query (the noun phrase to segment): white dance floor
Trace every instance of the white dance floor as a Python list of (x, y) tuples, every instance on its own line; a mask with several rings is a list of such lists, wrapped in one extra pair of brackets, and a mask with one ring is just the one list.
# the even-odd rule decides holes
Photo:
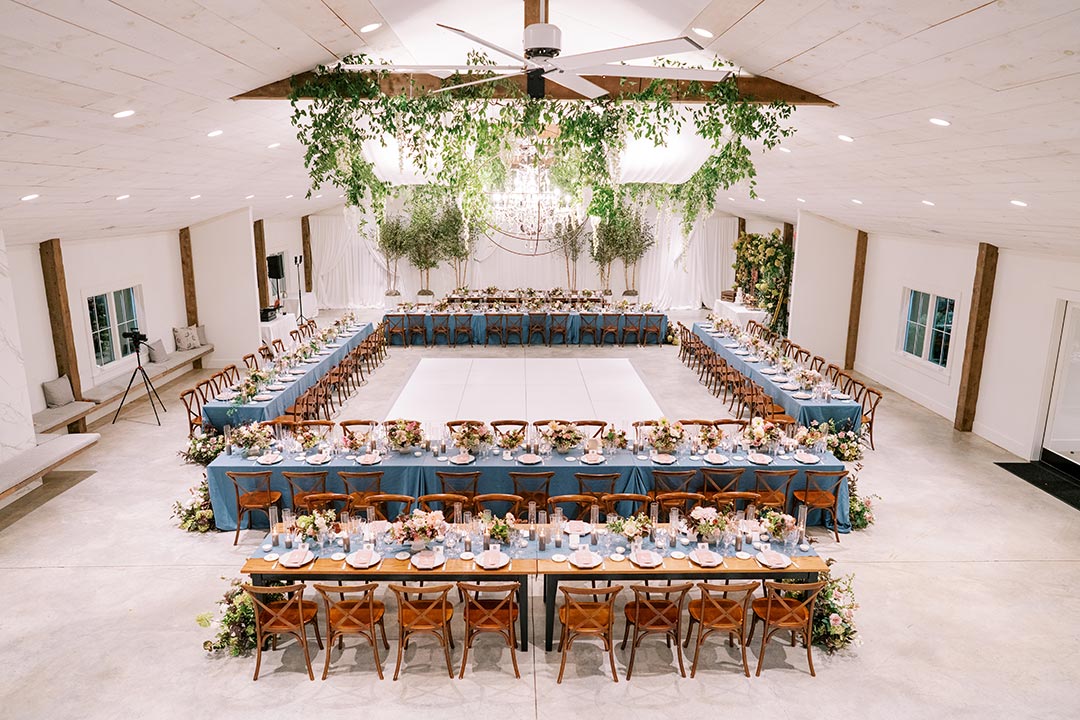
[(423, 358), (409, 378), (387, 417), (412, 419), (427, 423), (439, 424), (452, 419), (473, 419), (487, 421), (502, 419), (602, 419), (625, 426), (632, 420), (659, 418), (662, 412), (628, 359), (552, 359), (548, 358), (488, 359), (441, 359)]

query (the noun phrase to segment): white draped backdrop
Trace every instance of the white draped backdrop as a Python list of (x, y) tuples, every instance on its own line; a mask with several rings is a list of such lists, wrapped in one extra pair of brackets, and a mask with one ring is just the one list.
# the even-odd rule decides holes
[[(737, 237), (737, 218), (717, 213), (694, 224), (683, 258), (684, 239), (679, 218), (666, 212), (654, 213), (649, 220), (654, 224), (656, 243), (639, 265), (637, 285), (641, 302), (651, 302), (662, 309), (689, 309), (712, 305), (722, 289), (733, 286), (733, 245)], [(387, 286), (387, 267), (374, 242), (375, 224), (369, 220), (363, 227), (342, 215), (311, 215), (310, 222), (315, 291), (321, 306), (329, 308), (382, 308)], [(476, 288), (494, 285), (503, 288), (530, 287), (540, 289), (567, 287), (565, 262), (560, 254), (532, 255), (532, 244), (495, 233), (478, 238), (468, 267), (466, 285)], [(400, 261), (398, 287), (404, 300), (414, 300), (420, 287), (418, 272), (404, 260)], [(440, 298), (455, 288), (454, 270), (447, 263), (431, 273), (431, 290)], [(599, 289), (600, 285), (597, 267), (584, 255), (577, 265), (577, 288)], [(616, 299), (624, 289), (623, 266), (617, 261), (613, 267), (611, 286)], [(546, 251), (548, 243), (541, 242), (540, 252)]]

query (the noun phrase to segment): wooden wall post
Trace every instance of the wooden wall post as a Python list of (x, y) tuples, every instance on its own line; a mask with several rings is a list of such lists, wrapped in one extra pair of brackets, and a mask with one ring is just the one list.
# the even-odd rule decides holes
[(739, 236), (746, 234), (746, 219), (742, 217), (737, 217), (738, 222), (737, 227), (737, 232)]
[(304, 276), (305, 290), (312, 293), (313, 281), (313, 270), (309, 216), (304, 215), (301, 219), (302, 241), (304, 264)]
[[(190, 228), (184, 227), (179, 230), (179, 245), (185, 301), (186, 319), (188, 325), (199, 325), (199, 320), (192, 250)], [(193, 369), (203, 369), (202, 358), (193, 361)]]
[(269, 293), (264, 221), (260, 219), (255, 221), (253, 230), (258, 291), (260, 308), (269, 307)]
[(861, 316), (861, 309), (868, 244), (868, 233), (860, 230), (857, 235), (856, 254), (854, 259), (848, 327), (845, 353), (844, 368), (848, 370), (853, 369), (856, 357), (860, 320)]
[(790, 246), (794, 246), (794, 225), (790, 223), (783, 223), (782, 235), (785, 242)]
[(969, 314), (960, 386), (953, 428), (962, 432), (971, 432), (976, 411), (994, 288), (998, 255), (998, 246), (980, 242), (978, 253)]
[[(54, 238), (40, 243), (39, 251), (58, 376), (67, 375), (70, 381), (75, 400), (83, 400), (77, 355), (73, 335), (73, 329), (60, 238)], [(82, 418), (68, 425), (69, 432), (86, 432), (86, 420)]]

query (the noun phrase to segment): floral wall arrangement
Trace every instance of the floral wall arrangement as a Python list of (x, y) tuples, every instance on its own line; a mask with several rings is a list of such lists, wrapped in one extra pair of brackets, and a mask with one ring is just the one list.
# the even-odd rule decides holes
[(768, 235), (743, 232), (734, 245), (736, 259), (734, 265), (736, 287), (743, 290), (744, 295), (756, 299), (757, 305), (768, 313), (770, 328), (779, 335), (786, 335), (788, 324), (788, 306), (792, 277), (794, 248), (782, 238), (779, 229)]

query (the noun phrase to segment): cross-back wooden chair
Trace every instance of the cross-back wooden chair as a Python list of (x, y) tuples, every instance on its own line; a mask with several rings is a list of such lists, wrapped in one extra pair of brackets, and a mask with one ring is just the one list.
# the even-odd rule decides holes
[(868, 427), (868, 432), (871, 449), (876, 449), (874, 445), (874, 420), (877, 406), (883, 398), (883, 393), (875, 388), (866, 387), (862, 397), (863, 410), (862, 413), (862, 423)]
[(599, 438), (603, 435), (607, 425), (605, 421), (590, 419), (573, 421), (574, 423), (583, 433), (588, 438)]
[(390, 313), (385, 315), (385, 332), (388, 345), (393, 345), (395, 336), (400, 338), (402, 347), (408, 347), (408, 336), (406, 316), (404, 313)]
[(179, 398), (182, 402), (185, 408), (189, 427), (189, 438), (193, 435), (197, 429), (202, 428), (201, 401), (194, 389), (189, 389), (180, 393)]
[(486, 324), (484, 336), (484, 342), (485, 346), (490, 344), (492, 336), (496, 337), (499, 345), (505, 345), (505, 318), (503, 313), (486, 313), (485, 318)]
[(639, 513), (647, 512), (648, 506), (652, 499), (647, 495), (635, 493), (611, 493), (601, 497), (601, 505), (605, 513), (623, 515), (619, 511), (619, 505), (628, 503), (632, 505), (626, 514), (629, 515), (635, 515)]
[[(509, 513), (516, 517), (521, 515), (523, 504), (527, 509), (527, 503), (520, 495), (504, 493), (486, 493), (476, 495), (473, 499), (473, 503), (476, 513), (481, 514), (486, 510), (490, 510), (492, 514), (501, 517)], [(542, 510), (544, 506), (537, 505)]]
[[(420, 344), (427, 348), (428, 344), (426, 322), (426, 313), (409, 313), (406, 315), (407, 325), (408, 341), (410, 346)], [(415, 342), (416, 336), (420, 337), (420, 343)]]
[(322, 512), (328, 509), (334, 509), (339, 518), (342, 511), (351, 511), (352, 507), (352, 500), (350, 495), (342, 493), (325, 492), (321, 493), (308, 493), (303, 496), (301, 503), (304, 510), (308, 512)]
[(528, 330), (526, 344), (531, 344), (534, 336), (539, 335), (542, 344), (550, 344), (548, 340), (548, 314), (540, 312), (536, 312), (528, 314)]
[(706, 495), (710, 501), (719, 506), (728, 502), (727, 493), (738, 492), (739, 483), (744, 473), (744, 468), (739, 467), (727, 468), (706, 467), (701, 469), (703, 480), (702, 493)]
[(342, 421), (339, 424), (342, 428), (344, 434), (354, 437), (361, 437), (366, 436), (370, 438), (372, 434), (379, 425), (378, 421), (370, 419), (354, 419)]
[[(558, 615), (562, 628), (559, 646), (559, 650), (562, 655), (557, 683), (561, 683), (565, 669), (568, 653), (574, 641), (583, 637), (595, 637), (601, 640), (608, 654), (613, 680), (618, 682), (614, 658), (614, 603), (623, 586), (617, 584), (607, 588), (583, 588), (560, 585), (558, 589), (563, 593), (564, 603), (558, 607)], [(585, 597), (604, 597), (603, 601), (591, 600), (584, 600)]]
[(519, 614), (517, 595), (520, 585), (516, 582), (480, 585), (466, 582), (458, 582), (457, 587), (465, 598), (463, 612), (465, 623), (465, 633), (462, 662), (459, 678), (464, 677), (469, 651), (478, 635), (484, 633), (494, 633), (504, 638), (508, 645), (516, 678), (521, 678), (516, 658), (516, 625)]
[(443, 493), (451, 493), (465, 496), (470, 501), (477, 493), (477, 488), (481, 473), (477, 471), (467, 472), (456, 472), (436, 471), (436, 477), (439, 482)]
[(548, 508), (550, 480), (555, 476), (554, 471), (534, 472), (512, 472), (508, 474), (513, 484), (513, 494), (522, 498), (522, 503), (526, 508), (530, 501), (535, 502), (538, 509), (544, 509)]
[(758, 495), (757, 506), (763, 508), (774, 508), (782, 512), (787, 512), (787, 503), (788, 491), (791, 486), (791, 481), (799, 474), (799, 470), (754, 470), (754, 490)]
[(259, 357), (261, 357), (264, 362), (268, 363), (272, 363), (274, 360), (274, 356), (273, 352), (269, 346), (264, 344), (260, 346), (257, 350)]
[[(345, 635), (359, 636), (368, 640), (372, 647), (376, 669), (379, 679), (384, 679), (376, 634), (376, 626), (381, 631), (384, 648), (390, 650), (384, 623), (385, 606), (382, 601), (375, 599), (375, 591), (378, 587), (377, 582), (358, 585), (331, 586), (319, 584), (312, 585), (321, 597), (324, 607), (324, 616), (326, 624), (326, 655), (322, 679), (326, 680), (329, 671), (334, 640), (338, 640), (342, 649)], [(339, 601), (331, 597), (331, 593), (338, 596)]]
[(621, 478), (621, 473), (575, 473), (574, 476), (578, 483), (578, 494), (591, 497), (600, 500), (605, 495), (616, 493), (616, 483)]
[(289, 331), (290, 338), (294, 346), (300, 345), (304, 342), (304, 337), (299, 329), (294, 330)]
[(383, 471), (368, 471), (362, 472), (340, 471), (338, 475), (344, 486), (344, 492), (350, 496), (353, 509), (368, 505), (367, 500), (370, 496), (381, 494), (381, 484), (383, 476)]
[[(414, 500), (412, 496), (400, 494), (378, 493), (364, 497), (364, 507), (372, 507), (376, 520), (388, 520), (401, 514), (409, 514)], [(390, 512), (394, 504), (402, 506), (397, 513)]]
[(633, 627), (633, 638), (630, 658), (627, 669), (627, 681), (631, 679), (637, 649), (644, 638), (650, 635), (660, 634), (675, 645), (680, 675), (685, 677), (681, 643), (682, 611), (687, 594), (694, 587), (690, 582), (661, 588), (651, 587), (647, 585), (631, 585), (630, 589), (634, 592), (634, 600), (627, 602), (624, 608), (626, 624), (621, 648), (625, 650), (631, 627)]
[(258, 369), (258, 361), (254, 353), (249, 353), (242, 356), (242, 360), (248, 370)]
[(504, 316), (504, 330), (503, 345), (507, 345), (512, 335), (516, 336), (518, 340), (519, 344), (524, 344), (524, 335), (525, 331), (524, 316), (522, 313), (506, 313)]
[(603, 313), (600, 317), (600, 337), (597, 344), (603, 345), (606, 339), (610, 334), (612, 344), (618, 344), (621, 342), (620, 333), (620, 321), (621, 315), (616, 313)]
[(198, 396), (201, 404), (214, 400), (217, 393), (211, 380), (207, 379), (197, 383), (194, 389)]
[(824, 357), (818, 356), (813, 356), (809, 361), (809, 369), (814, 371), (823, 372), (827, 363)]
[(573, 516), (567, 513), (564, 508), (563, 514), (568, 519), (573, 519), (584, 520), (588, 517), (591, 506), (600, 504), (599, 498), (592, 495), (572, 494), (550, 496), (548, 500), (549, 515), (554, 514), (556, 508), (563, 506), (570, 506), (573, 512)]
[(269, 517), (269, 507), (280, 503), (282, 496), (280, 492), (271, 490), (271, 471), (238, 472), (227, 471), (226, 476), (230, 478), (234, 488), (237, 511), (237, 520), (233, 546), (237, 544), (244, 517), (247, 515), (250, 528), (250, 513), (258, 511), (263, 512)]
[(472, 326), (473, 316), (468, 313), (457, 313), (453, 315), (453, 345), (457, 345), (459, 340), (464, 339), (471, 347), (474, 343)]
[(459, 428), (466, 425), (481, 426), (485, 423), (478, 420), (458, 419), (445, 422), (445, 425), (449, 433), (454, 433)]
[(275, 356), (279, 356), (285, 354), (286, 350), (286, 347), (283, 340), (279, 338), (272, 339), (271, 345)]
[(569, 313), (548, 313), (547, 316), (550, 324), (547, 336), (547, 343), (549, 347), (553, 345), (556, 336), (560, 336), (563, 344), (568, 344), (569, 340), (569, 334), (568, 330), (569, 320)]
[(655, 496), (661, 493), (686, 492), (692, 491), (697, 472), (696, 470), (679, 470), (675, 471), (665, 470), (652, 470), (653, 486), (652, 495)]
[(675, 491), (657, 493), (654, 498), (660, 505), (661, 510), (665, 513), (674, 508), (678, 508), (680, 513), (684, 515), (697, 506), (705, 505), (708, 501), (705, 495), (696, 492)]
[(231, 385), (240, 382), (240, 373), (238, 367), (234, 364), (229, 364), (221, 371), (226, 380), (226, 385)]
[(649, 429), (657, 424), (657, 420), (641, 420), (632, 422), (632, 429), (633, 427), (636, 442), (642, 442)]
[[(811, 676), (815, 676), (811, 650), (814, 607), (818, 596), (825, 585), (825, 581), (809, 583), (780, 583), (772, 581), (764, 581), (765, 597), (754, 600), (751, 605), (753, 615), (747, 645), (752, 640), (755, 629), (759, 621), (763, 626), (761, 646), (755, 675), (760, 677), (767, 642), (775, 634), (786, 630), (792, 633), (791, 641), (793, 646), (796, 633), (802, 634)], [(802, 597), (789, 597), (793, 593)]]
[(644, 315), (637, 313), (625, 313), (623, 316), (623, 323), (620, 338), (620, 345), (625, 345), (628, 341), (630, 335), (633, 335), (634, 340), (634, 344), (642, 345), (642, 330), (644, 319)]
[(688, 647), (694, 626), (699, 627), (690, 676), (694, 679), (698, 667), (702, 645), (707, 638), (716, 633), (726, 634), (732, 647), (737, 637), (740, 647), (745, 677), (750, 677), (747, 655), (746, 628), (751, 615), (750, 606), (754, 591), (760, 586), (757, 581), (722, 585), (705, 582), (696, 583), (702, 596), (698, 599), (691, 599), (687, 606), (689, 617), (684, 647)]
[(837, 365), (829, 363), (822, 372), (824, 378), (830, 382), (836, 387), (840, 386), (839, 377), (843, 374), (843, 370)]
[(805, 504), (809, 510), (819, 509), (831, 516), (835, 540), (840, 543), (837, 518), (839, 493), (840, 487), (847, 475), (847, 471), (819, 471), (807, 470), (804, 490), (797, 490), (792, 493), (794, 501)]
[(431, 313), (432, 326), (431, 330), (432, 338), (431, 345), (438, 345), (438, 337), (444, 337), (447, 345), (452, 345), (451, 313)]
[(417, 498), (418, 506), (422, 511), (429, 512), (438, 510), (443, 512), (444, 517), (449, 518), (455, 503), (461, 503), (463, 509), (467, 509), (471, 504), (472, 499), (462, 494), (450, 493), (445, 492), (421, 495)]
[[(419, 635), (431, 635), (437, 639), (444, 652), (448, 674), (452, 679), (454, 674), (450, 657), (450, 649), (454, 644), (452, 631), (450, 623), (454, 610), (447, 596), (453, 586), (449, 584), (436, 585), (423, 587), (409, 587), (391, 583), (388, 587), (396, 597), (398, 609), (397, 615), (399, 636), (397, 658), (394, 676), (395, 682), (399, 677), (405, 644), (413, 637)], [(409, 595), (415, 595), (417, 599), (411, 599)]]
[(663, 325), (665, 316), (660, 313), (645, 313), (643, 316), (643, 321), (641, 333), (641, 344), (644, 345), (648, 344), (650, 336), (656, 337), (656, 345), (663, 345), (663, 340), (664, 330)]
[[(261, 665), (261, 659), (266, 636), (270, 636), (275, 650), (278, 635), (287, 634), (296, 638), (302, 649), (309, 678), (314, 682), (314, 675), (307, 643), (306, 632), (307, 625), (313, 625), (319, 649), (323, 648), (317, 620), (317, 603), (303, 600), (303, 593), (306, 587), (302, 582), (292, 585), (281, 587), (269, 587), (244, 584), (241, 587), (253, 603), (256, 629), (256, 663), (253, 681), (257, 681)], [(286, 595), (285, 599), (272, 601), (269, 597), (278, 595)]]
[(597, 345), (602, 344), (599, 338), (600, 328), (600, 315), (596, 313), (579, 313), (578, 345), (585, 344), (584, 340), (587, 335), (591, 339), (592, 344)]
[(282, 475), (290, 485), (291, 505), (294, 511), (301, 512), (305, 509), (305, 496), (312, 494), (319, 494), (326, 493), (326, 481), (329, 471), (306, 471), (302, 472), (284, 471)]
[(500, 438), (510, 431), (520, 431), (524, 432), (528, 426), (528, 422), (523, 420), (496, 420), (489, 423), (496, 438)]

